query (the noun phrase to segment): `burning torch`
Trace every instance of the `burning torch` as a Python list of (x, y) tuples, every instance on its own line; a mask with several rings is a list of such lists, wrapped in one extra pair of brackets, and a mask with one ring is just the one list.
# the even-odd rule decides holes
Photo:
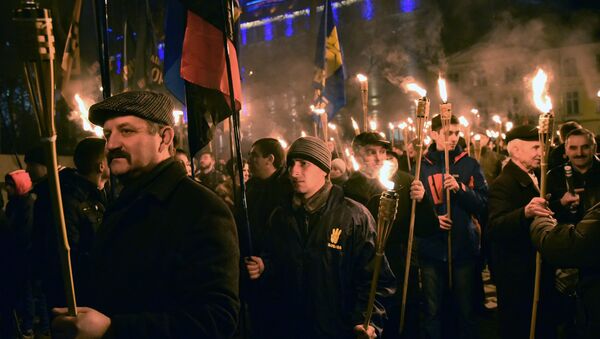
[(394, 182), (389, 179), (393, 174), (393, 164), (389, 161), (385, 161), (379, 173), (379, 179), (382, 184), (387, 190), (381, 194), (379, 205), (375, 244), (376, 251), (374, 261), (374, 269), (372, 278), (370, 291), (364, 323), (363, 327), (367, 330), (370, 323), (376, 295), (378, 282), (386, 244), (394, 222), (397, 211), (399, 195), (394, 189)]
[[(452, 108), (451, 104), (447, 102), (448, 98), (445, 79), (439, 77), (438, 82), (440, 96), (442, 100), (442, 104), (440, 104), (440, 114), (442, 125), (442, 130), (444, 134), (444, 141), (445, 139), (444, 148), (445, 174), (450, 174), (449, 150), (448, 146), (449, 140), (449, 131), (452, 112)], [(449, 288), (452, 289), (452, 240), (451, 236), (453, 231), (449, 230), (447, 239), (448, 249), (448, 270)], [(446, 207), (447, 217), (451, 220), (451, 192), (447, 188), (446, 193)]]
[[(539, 124), (538, 129), (540, 145), (542, 151), (541, 160), (540, 197), (545, 199), (547, 188), (547, 180), (548, 158), (553, 136), (553, 131), (554, 115), (552, 111), (552, 105), (550, 97), (547, 94), (547, 74), (540, 68), (532, 81), (533, 93), (533, 97), (535, 105), (541, 113), (539, 117)], [(530, 327), (530, 339), (534, 339), (538, 306), (539, 306), (540, 281), (541, 277), (541, 256), (539, 252), (536, 253), (536, 265), (535, 280), (532, 311)]]
[[(417, 100), (416, 109), (416, 130), (418, 143), (415, 146), (415, 150), (417, 154), (415, 173), (415, 180), (419, 180), (420, 176), (424, 137), (425, 136), (424, 129), (426, 121), (429, 119), (430, 100), (424, 95), (419, 99)], [(400, 332), (402, 332), (404, 324), (408, 285), (414, 235), (414, 230), (416, 215), (416, 200), (412, 200), (410, 219), (408, 241), (405, 266), (404, 280), (402, 294), (401, 314), (400, 323)]]
[(359, 135), (360, 134), (360, 130), (358, 124), (355, 119), (351, 117), (351, 121), (355, 136)]
[(398, 125), (398, 129), (400, 130), (403, 135), (404, 142), (405, 144), (407, 159), (407, 166), (409, 173), (412, 169), (411, 168), (411, 162), (410, 157), (408, 153), (408, 147), (410, 140), (409, 142), (408, 130), (406, 122), (403, 122)]
[(70, 249), (67, 236), (57, 167), (56, 136), (54, 121), (55, 108), (54, 97), (54, 57), (55, 51), (52, 27), (52, 20), (49, 10), (40, 8), (34, 0), (23, 0), (14, 13), (13, 20), (16, 26), (18, 40), (16, 42), (21, 57), (24, 62), (25, 76), (32, 107), (36, 115), (42, 143), (45, 149), (48, 169), (48, 178), (53, 214), (62, 242), (62, 248), (59, 250), (65, 291), (69, 315), (77, 316), (75, 295), (70, 257)]
[(368, 79), (365, 75), (361, 74), (357, 74), (357, 78), (360, 84), (361, 94), (361, 99), (363, 114), (363, 125), (364, 131), (368, 131), (368, 117), (367, 119), (368, 113)]

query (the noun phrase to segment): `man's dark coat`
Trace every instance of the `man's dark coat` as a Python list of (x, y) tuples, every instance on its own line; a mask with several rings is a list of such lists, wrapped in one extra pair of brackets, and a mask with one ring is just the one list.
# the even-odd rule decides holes
[(233, 218), (227, 207), (216, 195), (186, 176), (185, 169), (178, 162), (168, 159), (159, 164), (156, 168), (125, 187), (117, 201), (107, 209), (92, 252), (91, 281), (80, 305), (90, 306), (109, 316), (112, 322), (107, 337), (132, 338), (226, 338), (232, 335), (237, 325), (239, 308), (238, 290), (239, 270), (239, 253), (236, 229)]

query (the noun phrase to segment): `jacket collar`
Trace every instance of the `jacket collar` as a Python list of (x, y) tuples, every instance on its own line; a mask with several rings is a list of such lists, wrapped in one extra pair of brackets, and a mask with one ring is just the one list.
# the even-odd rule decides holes
[[(434, 141), (428, 148), (427, 154), (424, 157), (425, 160), (431, 164), (440, 163), (444, 163), (444, 151), (438, 151), (436, 144)], [(463, 158), (467, 155), (463, 150), (461, 146), (457, 145), (453, 151), (449, 151), (450, 163), (453, 164), (457, 162)]]
[(504, 168), (504, 171), (511, 175), (513, 177), (519, 182), (521, 186), (526, 187), (530, 185), (534, 185), (532, 179), (527, 172), (526, 172), (517, 165), (511, 159), (507, 163)]
[(177, 162), (170, 157), (158, 164), (153, 170), (128, 184), (123, 190), (116, 203), (120, 205), (129, 201), (141, 194), (149, 194), (161, 201), (165, 201), (175, 188), (177, 183), (186, 177), (185, 169)]
[(311, 214), (320, 209), (326, 204), (333, 186), (329, 180), (326, 180), (324, 186), (311, 197), (305, 201), (299, 195), (295, 194), (292, 199), (292, 205), (294, 209), (299, 209), (297, 208), (303, 207), (307, 213)]

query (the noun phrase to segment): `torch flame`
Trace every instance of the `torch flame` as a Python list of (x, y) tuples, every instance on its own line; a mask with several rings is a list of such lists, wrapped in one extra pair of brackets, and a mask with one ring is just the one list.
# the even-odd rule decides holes
[(472, 108), (470, 112), (475, 115), (477, 115), (479, 113), (478, 109), (474, 108)]
[(301, 132), (301, 137), (306, 137), (307, 135), (307, 134), (303, 129)]
[(395, 128), (393, 124), (393, 123), (390, 122), (388, 125), (389, 129), (392, 130)]
[(354, 120), (355, 119), (351, 117), (352, 125), (353, 129), (355, 130), (359, 130), (359, 128), (358, 123)]
[(413, 119), (409, 117), (407, 119), (407, 123), (411, 125), (414, 123)]
[(287, 149), (288, 145), (286, 141), (282, 138), (279, 138), (277, 139), (281, 146), (285, 149)]
[(95, 135), (99, 137), (103, 136), (103, 129), (100, 127), (92, 124), (89, 120), (89, 113), (88, 109), (79, 94), (75, 94), (74, 97), (77, 103), (79, 111), (79, 116), (82, 121), (82, 126), (85, 131), (92, 131)]
[(407, 90), (415, 92), (420, 96), (423, 97), (425, 97), (427, 93), (427, 91), (419, 86), (415, 83), (410, 83), (406, 85)]
[(336, 131), (337, 126), (336, 125), (332, 123), (328, 123), (328, 127), (334, 131)]
[(387, 189), (389, 190), (393, 190), (395, 185), (396, 184), (392, 181), (390, 179), (394, 173), (393, 172), (393, 167), (394, 167), (392, 162), (388, 160), (385, 160), (379, 172), (379, 180), (382, 185)]
[(351, 156), (350, 152), (348, 148), (345, 148), (344, 152), (345, 151), (346, 156), (350, 157)]
[(505, 123), (505, 128), (506, 132), (510, 132), (508, 131), (512, 130), (513, 126), (513, 123), (510, 121), (509, 121)]
[(408, 125), (404, 122), (403, 122), (399, 124), (398, 127), (399, 128), (402, 130), (404, 130), (407, 126)]
[(468, 121), (464, 116), (460, 116), (459, 119), (460, 124), (465, 127), (468, 127), (469, 126), (469, 122)]
[(174, 124), (176, 125), (180, 123), (184, 113), (180, 110), (173, 110), (172, 115), (173, 113), (174, 120)]
[(369, 79), (364, 75), (359, 73), (359, 74), (356, 75), (356, 77), (358, 80), (358, 81), (362, 83), (363, 82), (365, 82)]
[(369, 126), (372, 131), (378, 130), (377, 129), (377, 121), (375, 120), (370, 120), (369, 122)]
[(551, 98), (547, 95), (547, 80), (548, 78), (546, 74), (542, 69), (538, 69), (538, 70), (532, 82), (533, 92), (533, 98), (536, 108), (543, 113), (548, 113), (552, 108)]
[(360, 170), (360, 166), (355, 157), (353, 156), (355, 155), (351, 155), (350, 157), (350, 161), (351, 160), (354, 171), (358, 171)]
[(438, 79), (438, 84), (440, 97), (443, 103), (447, 103), (448, 97), (448, 95), (446, 85), (446, 80), (440, 77)]
[(475, 141), (480, 141), (481, 139), (481, 135), (479, 134), (475, 134), (473, 137)]
[(498, 115), (494, 115), (492, 118), (492, 119), (495, 123), (500, 124), (502, 123), (501, 120), (500, 116)]

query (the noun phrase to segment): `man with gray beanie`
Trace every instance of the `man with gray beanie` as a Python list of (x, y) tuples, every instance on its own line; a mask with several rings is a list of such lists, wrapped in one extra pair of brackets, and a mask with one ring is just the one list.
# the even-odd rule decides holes
[(324, 141), (314, 137), (301, 137), (290, 146), (287, 157), (288, 170), (294, 193), (293, 197), (274, 210), (269, 221), (265, 248), (260, 257), (252, 257), (252, 264), (247, 265), (251, 279), (259, 279), (266, 292), (264, 301), (273, 311), (269, 316), (269, 338), (373, 338), (381, 333), (385, 311), (382, 305), (383, 299), (393, 293), (394, 277), (385, 258), (382, 267), (372, 322), (366, 330), (362, 325), (367, 304), (375, 252), (375, 221), (366, 208), (353, 200), (344, 197), (344, 192), (340, 187), (332, 185), (328, 177), (331, 167), (331, 154)]
[(168, 96), (151, 92), (124, 92), (97, 103), (90, 108), (90, 122), (103, 127), (106, 143), (107, 160), (112, 174), (118, 176), (124, 187), (118, 199), (106, 211), (103, 222), (96, 233), (87, 274), (89, 278), (75, 283), (79, 304), (92, 307), (79, 307), (77, 317), (68, 316), (65, 308), (54, 309), (53, 336), (61, 337), (110, 338), (226, 338), (232, 336), (237, 325), (239, 309), (238, 287), (239, 273), (239, 253), (235, 223), (227, 207), (217, 196), (188, 177), (185, 168), (171, 156), (173, 137), (173, 104)]

